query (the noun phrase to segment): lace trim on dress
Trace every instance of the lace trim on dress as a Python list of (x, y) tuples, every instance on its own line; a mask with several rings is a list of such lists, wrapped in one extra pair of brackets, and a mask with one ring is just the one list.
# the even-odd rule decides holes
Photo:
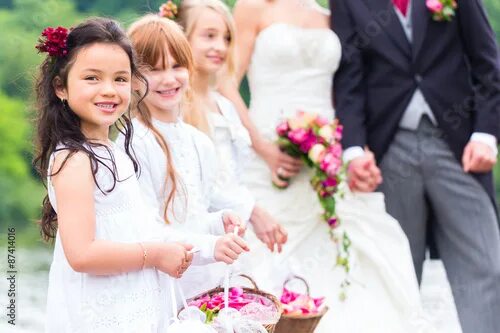
[(146, 330), (141, 330), (141, 332), (156, 332), (154, 329), (159, 321), (160, 311), (160, 306), (157, 301), (161, 292), (160, 288), (145, 289), (127, 294), (123, 292), (116, 292), (116, 289), (109, 288), (104, 291), (96, 295), (92, 295), (93, 298), (86, 301), (82, 304), (82, 316), (86, 324), (87, 328), (93, 331), (99, 331), (105, 329), (115, 328), (126, 329), (127, 332), (139, 332), (138, 329), (142, 329), (149, 328)]

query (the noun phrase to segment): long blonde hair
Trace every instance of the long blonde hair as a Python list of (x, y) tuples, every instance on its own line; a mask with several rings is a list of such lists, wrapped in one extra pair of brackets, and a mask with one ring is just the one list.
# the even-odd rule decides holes
[[(189, 40), (199, 18), (204, 9), (210, 9), (216, 12), (222, 16), (229, 32), (229, 44), (224, 68), (220, 72), (214, 79), (215, 85), (222, 80), (234, 80), (237, 68), (235, 39), (236, 37), (236, 30), (234, 20), (228, 7), (222, 0), (183, 0), (180, 5), (177, 21), (183, 28), (186, 35)], [(190, 107), (185, 110), (184, 116), (184, 120), (195, 127), (209, 135), (211, 131), (208, 119), (207, 114), (203, 109), (203, 105), (197, 100), (195, 94), (193, 102)], [(196, 71), (193, 79), (196, 80)]]
[[(167, 65), (167, 59), (169, 53), (181, 67), (187, 68), (191, 78), (194, 70), (193, 60), (190, 46), (180, 26), (176, 23), (166, 18), (163, 18), (153, 14), (148, 14), (132, 24), (128, 31), (128, 35), (140, 61), (140, 65), (144, 67), (153, 68), (160, 59), (165, 69)], [(164, 153), (167, 161), (166, 170), (167, 175), (164, 182), (165, 192), (170, 187), (164, 203), (164, 209), (163, 216), (166, 222), (169, 223), (168, 210), (173, 201), (178, 188), (178, 177), (172, 162), (172, 156), (170, 148), (167, 142), (160, 132), (153, 124), (150, 110), (143, 103), (134, 110), (139, 119), (145, 126), (151, 130), (154, 136)], [(189, 88), (180, 107), (184, 109), (190, 104), (192, 98)]]

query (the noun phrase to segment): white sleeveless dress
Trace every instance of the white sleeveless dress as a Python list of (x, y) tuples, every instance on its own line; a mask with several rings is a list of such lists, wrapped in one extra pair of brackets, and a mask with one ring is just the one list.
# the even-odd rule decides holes
[[(273, 255), (255, 239), (251, 243), (252, 254), (248, 256), (248, 266), (260, 285), (265, 289), (279, 294), (284, 280), (289, 274), (296, 274), (308, 279), (313, 296), (326, 296), (330, 310), (323, 318), (315, 332), (321, 333), (344, 332), (357, 333), (404, 333), (432, 331), (422, 313), (419, 292), (407, 239), (396, 221), (385, 212), (384, 198), (381, 193), (361, 194), (347, 193), (345, 199), (337, 203), (337, 212), (352, 241), (351, 278), (353, 283), (347, 290), (347, 299), (343, 302), (339, 301), (340, 283), (344, 276), (343, 269), (335, 267), (336, 247), (329, 238), (328, 225), (319, 217), (322, 211), (316, 195), (309, 183), (309, 172), (305, 169), (297, 176), (293, 178), (289, 187), (284, 190), (275, 189), (271, 184), (271, 173), (265, 162), (253, 152), (253, 156), (248, 158), (242, 178), (260, 205), (271, 213), (288, 230), (289, 238), (282, 255)], [(297, 110), (317, 113), (333, 120), (335, 112), (332, 107), (332, 79), (341, 59), (341, 47), (338, 37), (330, 29), (307, 29), (283, 23), (275, 23), (265, 29), (257, 36), (248, 73), (251, 96), (250, 117), (263, 136), (272, 141), (276, 140), (275, 128), (280, 120), (295, 115)]]
[[(161, 285), (161, 280), (156, 269), (146, 269), (133, 272), (103, 276), (75, 272), (67, 261), (58, 231), (56, 238), (53, 259), (50, 267), (45, 332), (50, 333), (61, 333), (74, 332), (91, 333), (137, 332), (152, 333), (163, 332), (168, 313), (167, 295)], [(154, 221), (154, 214), (148, 214), (131, 161), (121, 150), (113, 147), (111, 151), (114, 156), (119, 180), (111, 192), (104, 194), (96, 187), (94, 191), (95, 211), (95, 239), (129, 243), (153, 240), (159, 240), (160, 235)], [(100, 165), (96, 177), (98, 183), (105, 192), (112, 187), (112, 174), (104, 167)], [(48, 195), (53, 208), (57, 213), (57, 205), (55, 193), (49, 177), (48, 182)], [(110, 155), (104, 147), (93, 148), (99, 156), (109, 159)], [(54, 154), (49, 169), (50, 174)]]

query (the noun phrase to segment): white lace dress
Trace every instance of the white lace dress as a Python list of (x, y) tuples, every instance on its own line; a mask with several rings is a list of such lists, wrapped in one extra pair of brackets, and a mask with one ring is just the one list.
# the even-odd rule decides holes
[[(254, 152), (247, 161), (243, 180), (262, 207), (270, 212), (289, 232), (289, 240), (282, 255), (273, 255), (256, 240), (251, 243), (253, 263), (248, 267), (264, 289), (280, 293), (284, 279), (291, 273), (302, 276), (309, 281), (313, 296), (326, 296), (330, 309), (324, 317), (315, 332), (320, 333), (345, 332), (356, 333), (406, 333), (431, 331), (422, 315), (418, 286), (413, 268), (408, 242), (398, 223), (385, 212), (384, 199), (382, 193), (362, 194), (347, 193), (345, 199), (337, 203), (337, 212), (352, 241), (351, 277), (353, 284), (347, 289), (347, 301), (339, 302), (339, 286), (344, 274), (341, 268), (335, 268), (336, 247), (329, 237), (329, 228), (321, 217), (321, 209), (316, 195), (309, 183), (309, 172), (305, 169), (297, 176), (292, 179), (291, 184), (286, 190), (275, 189), (271, 183), (271, 174), (267, 164)], [(256, 39), (248, 73), (248, 78), (251, 92), (250, 117), (263, 136), (272, 141), (276, 140), (275, 128), (280, 120), (295, 115), (298, 110), (317, 113), (331, 119), (335, 116), (332, 106), (332, 78), (339, 65), (341, 54), (341, 46), (338, 37), (330, 29), (307, 29), (283, 23), (275, 23), (260, 32)]]
[(231, 208), (234, 211), (244, 220), (248, 221), (255, 205), (255, 200), (250, 192), (243, 184), (243, 179), (245, 176), (243, 167), (250, 154), (251, 140), (248, 132), (241, 122), (237, 112), (231, 101), (218, 93), (214, 92), (212, 94), (221, 113), (209, 112), (208, 117), (212, 133), (212, 137), (217, 155), (217, 169), (216, 186), (228, 196), (235, 198), (234, 203)]
[[(167, 295), (160, 287), (158, 273), (154, 268), (120, 274), (103, 276), (75, 272), (68, 263), (63, 250), (59, 233), (57, 233), (53, 258), (50, 269), (47, 303), (46, 333), (60, 333), (77, 332), (88, 333), (135, 332), (156, 333), (161, 331), (160, 322), (166, 312)], [(118, 180), (112, 192), (104, 194), (96, 187), (94, 191), (96, 239), (127, 243), (133, 243), (157, 239), (160, 235), (156, 231), (152, 213), (148, 214), (131, 161), (122, 151), (113, 147), (111, 151), (115, 158), (119, 182)], [(112, 186), (112, 175), (105, 167), (99, 166), (96, 180), (105, 192)], [(49, 200), (57, 213), (56, 195), (49, 176), (48, 183)], [(105, 148), (93, 148), (99, 156), (109, 159), (110, 155)]]
[[(169, 145), (172, 156), (172, 163), (176, 171), (179, 183), (178, 190), (172, 205), (169, 210), (171, 228), (183, 237), (177, 240), (193, 245), (201, 250), (202, 261), (194, 263), (183, 275), (179, 282), (187, 298), (197, 295), (219, 285), (222, 276), (218, 273), (222, 264), (214, 262), (214, 248), (217, 239), (216, 235), (224, 234), (222, 215), (228, 209), (236, 205), (237, 201), (217, 190), (216, 184), (217, 166), (216, 152), (210, 138), (195, 128), (179, 120), (172, 123), (163, 122), (153, 119), (153, 123)], [(136, 119), (133, 119), (134, 133), (132, 144), (141, 168), (141, 173), (139, 179), (141, 189), (147, 201), (156, 211), (158, 216), (163, 216), (166, 195), (165, 184), (167, 169), (167, 161), (165, 155), (152, 132)], [(123, 147), (123, 136), (118, 136), (117, 144)]]

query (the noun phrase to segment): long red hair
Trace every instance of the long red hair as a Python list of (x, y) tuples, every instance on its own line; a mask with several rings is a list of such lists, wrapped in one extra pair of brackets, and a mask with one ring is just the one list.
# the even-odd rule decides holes
[[(194, 67), (192, 54), (190, 46), (179, 25), (169, 19), (160, 17), (153, 14), (148, 14), (132, 24), (128, 31), (129, 37), (139, 59), (141, 66), (146, 66), (152, 69), (160, 60), (165, 69), (167, 65), (168, 53), (172, 56), (180, 66), (187, 68), (191, 77)], [(165, 222), (169, 223), (168, 211), (173, 202), (179, 186), (175, 169), (172, 162), (172, 154), (168, 143), (152, 122), (150, 109), (144, 104), (135, 108), (134, 112), (138, 118), (145, 126), (151, 130), (164, 153), (167, 161), (166, 167), (167, 175), (164, 183), (164, 187), (166, 192), (163, 215)], [(191, 93), (188, 88), (181, 107), (184, 109), (190, 105)]]

